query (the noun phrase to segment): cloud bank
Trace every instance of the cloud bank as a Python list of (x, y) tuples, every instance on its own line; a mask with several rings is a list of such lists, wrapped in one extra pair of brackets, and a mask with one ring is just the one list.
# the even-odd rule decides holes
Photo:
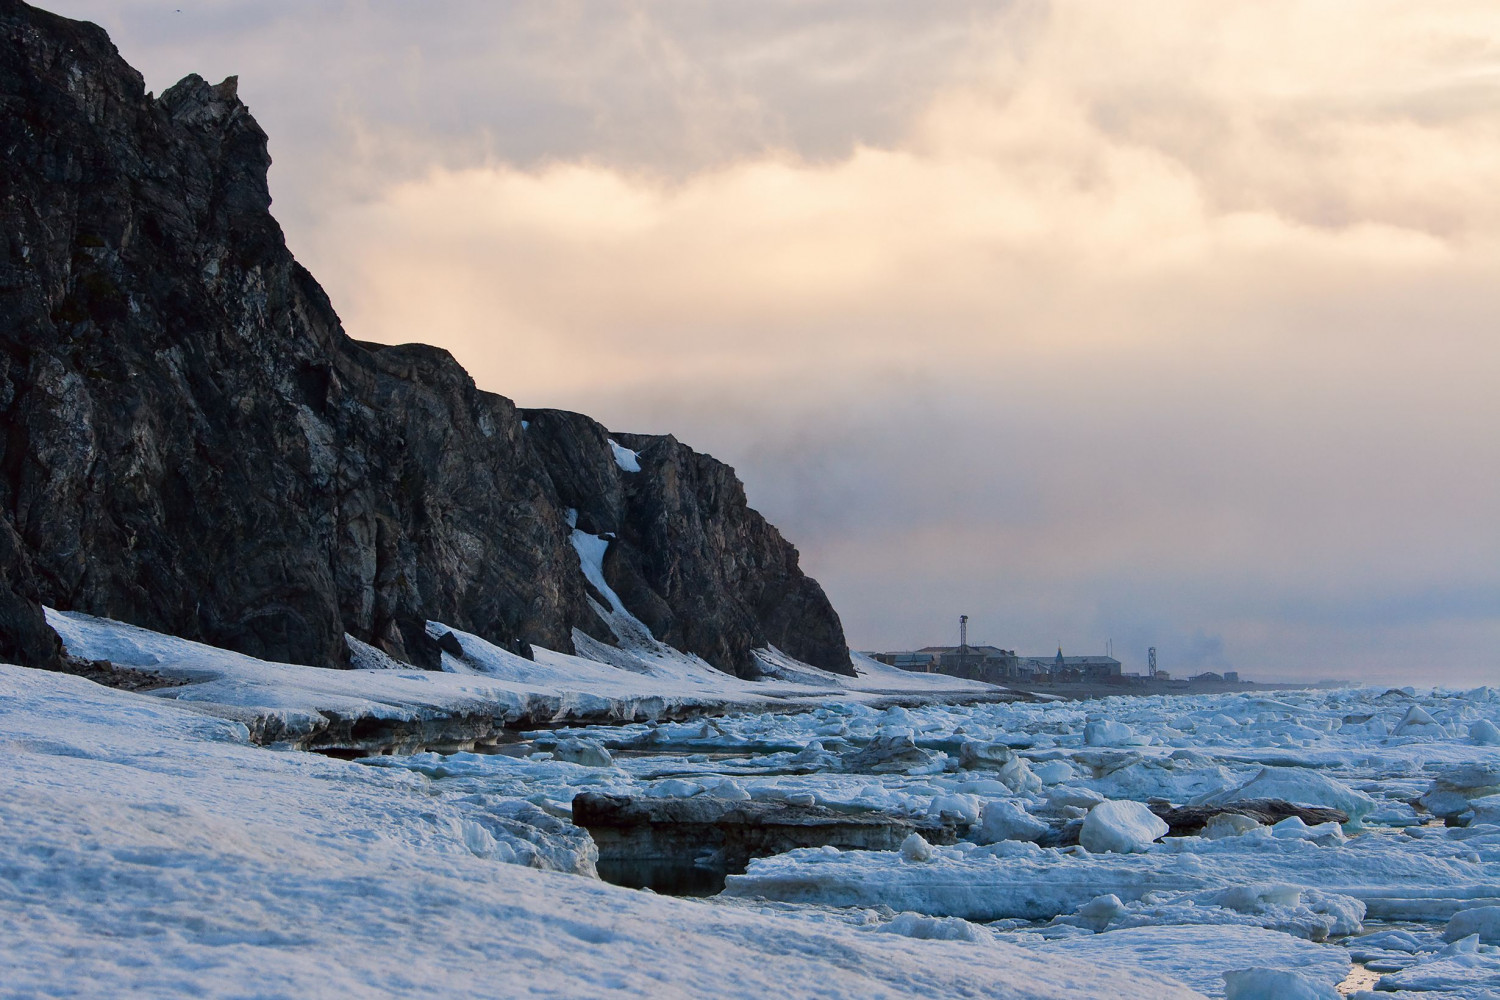
[(322, 280), (355, 337), (448, 346), (484, 385), (527, 404), (582, 408), (620, 429), (666, 430), (737, 465), (754, 501), (795, 540), (864, 649), (944, 641), (961, 611), (984, 640), (1030, 652), (1099, 650), (1110, 637), (1129, 670), (1156, 644), (1167, 670), (1231, 666), (1257, 676), (1479, 681), (1494, 677), (1500, 645), (1500, 281), (1500, 12), (1487, 3), (1020, 3), (995, 5), (760, 4), (741, 17), (699, 5), (456, 5), (439, 16), (395, 6), (214, 6), (152, 35), (149, 8), (62, 11), (103, 21), (153, 82), (193, 58), (239, 63), (244, 94), (273, 137), (273, 188), (294, 249)]

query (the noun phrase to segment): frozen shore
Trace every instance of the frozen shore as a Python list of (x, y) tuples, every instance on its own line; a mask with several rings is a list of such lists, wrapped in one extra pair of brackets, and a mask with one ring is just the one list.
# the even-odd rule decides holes
[[(543, 652), (528, 662), (454, 632), (460, 652), (442, 674), (376, 667), (341, 672), (265, 663), (83, 615), (50, 616), (73, 650), (186, 682), (137, 695), (63, 675), (0, 667), (5, 827), (27, 832), (4, 845), (7, 953), (0, 995), (287, 996), (330, 991), (405, 997), (428, 987), (508, 995), (741, 995), (1112, 996), (1328, 999), (1379, 983), (1382, 996), (1483, 1000), (1500, 995), (1500, 695), (1494, 690), (1353, 689), (1051, 702), (978, 702), (976, 685), (864, 668), (853, 680), (814, 675), (767, 650), (764, 682), (739, 681), (669, 652), (624, 666)], [(595, 841), (571, 819), (577, 799), (631, 804), (632, 815), (673, 825), (627, 843), (662, 844), (710, 900), (678, 900), (608, 885)], [(761, 856), (715, 826), (755, 815), (776, 818), (780, 853)], [(337, 731), (339, 720), (365, 720), (357, 762), (298, 751)], [(457, 717), (485, 720), (468, 739), (422, 746), (417, 735)], [(1159, 816), (1190, 805), (1203, 823), (1176, 837)], [(91, 994), (77, 976), (124, 977), (125, 989)], [(261, 966), (275, 970), (250, 992), (222, 985)], [(63, 952), (86, 955), (79, 973), (58, 973)], [(946, 846), (909, 832), (941, 829)], [(897, 687), (935, 679), (941, 691)]]
[(314, 750), (368, 753), (474, 749), (506, 740), (506, 731), (556, 725), (680, 719), (737, 712), (801, 711), (831, 698), (878, 706), (952, 701), (1007, 700), (1022, 697), (987, 684), (937, 675), (911, 674), (856, 655), (853, 678), (802, 665), (771, 647), (756, 652), (764, 679), (750, 682), (716, 670), (701, 660), (650, 640), (631, 652), (602, 646), (579, 633), (576, 641), (615, 663), (537, 648), (531, 661), (467, 633), (433, 622), (428, 628), (435, 636), (451, 635), (463, 654), (442, 653), (442, 672), (419, 670), (393, 661), (350, 637), (357, 669), (345, 671), (271, 662), (91, 616), (47, 609), (47, 618), (72, 655), (149, 673), (175, 683), (152, 694), (192, 704), (206, 712), (245, 723), (255, 742)]
[[(1096, 995), (1101, 976), (1094, 962), (1037, 955), (1021, 947), (917, 940), (836, 923), (819, 923), (633, 892), (551, 867), (588, 867), (588, 852), (549, 845), (544, 819), (505, 808), (496, 796), (448, 794), (421, 773), (254, 747), (244, 725), (196, 712), (182, 702), (107, 689), (73, 677), (0, 664), (0, 885), (0, 997), (229, 998), (480, 996), (582, 998), (613, 996), (688, 998), (984, 996), (1019, 1000)], [(1108, 994), (1123, 1000), (1185, 1000), (1200, 994), (1147, 971), (1108, 974)]]

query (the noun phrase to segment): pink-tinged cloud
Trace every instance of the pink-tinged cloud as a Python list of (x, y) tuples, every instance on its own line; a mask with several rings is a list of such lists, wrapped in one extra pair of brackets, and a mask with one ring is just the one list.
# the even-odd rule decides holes
[[(988, 641), (1045, 653), (1057, 642), (1090, 652), (1111, 638), (1131, 669), (1151, 643), (1179, 664), (1233, 665), (1252, 675), (1487, 680), (1500, 662), (1500, 191), (1500, 9), (1489, 3), (958, 3), (931, 9), (847, 4), (758, 6), (754, 15), (706, 17), (695, 5), (456, 5), (444, 20), (377, 5), (342, 23), (324, 7), (202, 25), (154, 51), (163, 66), (202, 53), (267, 65), (269, 83), (239, 64), (244, 92), (273, 136), (273, 180), (293, 246), (328, 288), (354, 336), (443, 344), (486, 386), (529, 404), (583, 408), (621, 429), (667, 430), (738, 465), (754, 500), (796, 540), (863, 648), (936, 642), (964, 611)], [(327, 54), (316, 71), (285, 55), (288, 48)]]

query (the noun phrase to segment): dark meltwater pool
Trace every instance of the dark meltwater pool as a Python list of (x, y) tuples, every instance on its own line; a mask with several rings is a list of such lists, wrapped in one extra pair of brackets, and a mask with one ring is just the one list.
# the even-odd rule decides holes
[(617, 858), (599, 860), (597, 864), (598, 873), (603, 880), (619, 886), (636, 889), (649, 889), (659, 894), (686, 897), (706, 897), (715, 895), (724, 889), (727, 875), (740, 873), (725, 866), (709, 866), (672, 860), (643, 860)]

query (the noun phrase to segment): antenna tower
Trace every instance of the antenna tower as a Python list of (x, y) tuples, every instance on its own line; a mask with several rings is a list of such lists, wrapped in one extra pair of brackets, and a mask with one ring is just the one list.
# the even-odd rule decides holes
[(1155, 646), (1148, 648), (1148, 669), (1150, 678), (1155, 678), (1158, 672), (1157, 657), (1157, 652)]
[(960, 615), (959, 620), (960, 630), (959, 665), (960, 673), (966, 675), (968, 664), (968, 656), (967, 629), (968, 615)]

